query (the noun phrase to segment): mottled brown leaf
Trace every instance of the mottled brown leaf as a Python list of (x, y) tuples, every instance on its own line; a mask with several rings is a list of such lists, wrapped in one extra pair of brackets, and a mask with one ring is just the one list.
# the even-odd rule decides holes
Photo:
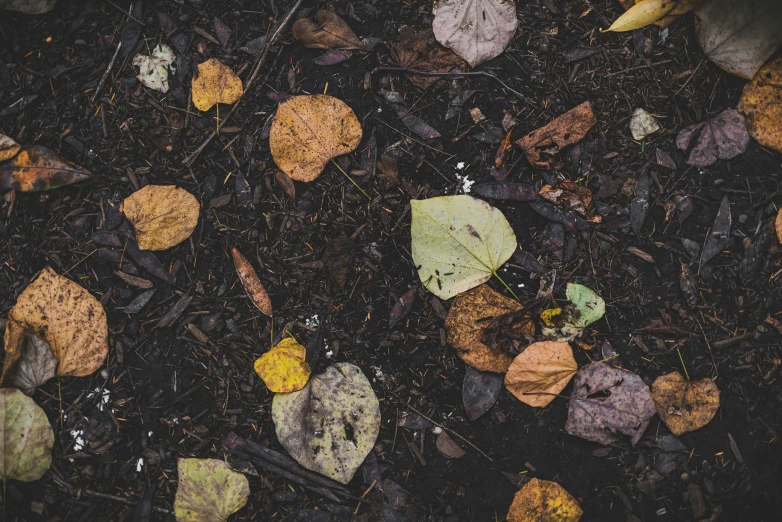
[(11, 189), (24, 192), (29, 192), (50, 190), (74, 183), (90, 179), (93, 175), (84, 168), (78, 166), (51, 150), (39, 145), (35, 145), (27, 147), (22, 147), (14, 157), (0, 163), (0, 190)]
[(716, 385), (711, 379), (707, 378), (697, 381), (686, 380), (679, 372), (673, 372), (657, 378), (651, 386), (651, 392), (658, 414), (672, 432), (677, 436), (700, 428), (708, 424), (715, 416), (720, 404), (720, 393)]
[(515, 143), (521, 148), (530, 164), (535, 167), (547, 170), (553, 168), (554, 160), (550, 151), (560, 152), (564, 147), (580, 141), (597, 122), (594, 116), (590, 102), (585, 102), (556, 118), (546, 125), (530, 133)]
[(295, 38), (309, 48), (356, 50), (364, 49), (364, 45), (346, 23), (335, 13), (325, 10), (319, 10), (316, 15), (318, 19), (317, 23), (308, 18), (301, 18), (292, 25), (292, 32)]
[[(451, 50), (443, 46), (437, 41), (431, 28), (420, 31), (410, 31), (407, 37), (392, 45), (392, 58), (401, 66), (409, 69), (440, 73), (458, 70), (465, 71), (468, 67), (468, 63)], [(437, 77), (407, 74), (407, 77), (413, 85), (422, 89), (426, 89), (442, 78)]]
[(6, 326), (5, 343), (5, 358), (0, 386), (17, 388), (28, 395), (32, 395), (36, 388), (44, 384), (56, 375), (58, 361), (52, 354), (48, 343), (41, 337), (23, 328), (21, 324), (13, 320), (9, 320)]
[(231, 250), (236, 272), (247, 294), (255, 306), (263, 313), (270, 318), (273, 314), (272, 304), (269, 296), (249, 261), (235, 247)]

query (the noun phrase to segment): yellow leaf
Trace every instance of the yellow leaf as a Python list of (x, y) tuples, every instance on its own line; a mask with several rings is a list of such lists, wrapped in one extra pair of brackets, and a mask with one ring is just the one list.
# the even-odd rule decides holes
[[(655, 25), (661, 28), (667, 27), (681, 16), (697, 8), (705, 0), (679, 0), (675, 3), (675, 7), (662, 18), (654, 22)], [(644, 0), (619, 0), (620, 4), (627, 10), (636, 4), (641, 2)]]
[(697, 381), (686, 380), (679, 372), (673, 372), (657, 378), (651, 386), (651, 392), (658, 414), (672, 432), (677, 436), (701, 428), (710, 422), (715, 416), (720, 404), (720, 394), (716, 385), (711, 379), (707, 378)]
[(578, 368), (569, 344), (565, 342), (544, 341), (533, 343), (514, 359), (507, 371), (504, 381), (506, 388), (521, 401), (533, 407), (543, 407), (549, 404), (565, 387), (575, 374)]
[(180, 458), (178, 462), (178, 482), (174, 505), (174, 511), (177, 522), (225, 522), (229, 516), (245, 506), (249, 495), (249, 482), (245, 476), (231, 469), (222, 459), (212, 459)]
[(198, 77), (192, 80), (192, 94), (193, 104), (201, 111), (207, 111), (217, 103), (233, 104), (243, 95), (243, 87), (241, 79), (228, 67), (215, 58), (212, 58), (198, 65)]
[(193, 195), (183, 189), (173, 186), (147, 185), (124, 200), (122, 209), (127, 219), (134, 227), (139, 248), (143, 250), (164, 250), (172, 247), (189, 238), (198, 223), (199, 213), (199, 203)]
[(362, 137), (361, 125), (352, 109), (339, 99), (326, 95), (294, 96), (280, 104), (272, 125), (269, 138), (269, 144), (272, 156), (279, 168), (295, 181), (310, 182), (317, 178), (331, 159), (354, 150), (358, 147)]
[(629, 31), (642, 28), (657, 21), (670, 12), (676, 5), (676, 0), (643, 0), (630, 8), (623, 14), (606, 30), (601, 30), (601, 32), (609, 32), (607, 31), (620, 32)]
[(583, 512), (575, 498), (556, 482), (533, 478), (516, 493), (506, 518), (507, 522), (579, 522)]
[(306, 385), (311, 373), (310, 367), (306, 361), (306, 349), (292, 338), (286, 338), (256, 360), (254, 364), (254, 368), (259, 377), (263, 380), (269, 390), (275, 393), (288, 393), (300, 390)]
[(765, 65), (756, 73), (752, 81), (746, 84), (737, 109), (746, 116), (746, 124), (749, 134), (761, 145), (775, 150), (782, 153), (782, 57), (778, 57)]
[(547, 327), (555, 327), (556, 323), (555, 319), (562, 314), (562, 308), (554, 308), (545, 310), (540, 314), (540, 318)]

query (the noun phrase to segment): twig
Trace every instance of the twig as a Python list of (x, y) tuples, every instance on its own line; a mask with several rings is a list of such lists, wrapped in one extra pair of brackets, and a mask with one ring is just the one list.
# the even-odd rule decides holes
[(122, 46), (122, 41), (120, 41), (111, 60), (98, 85), (91, 99), (91, 103), (94, 103), (106, 80), (109, 74), (115, 63), (117, 57), (119, 53)]
[(741, 342), (747, 340), (755, 340), (759, 338), (762, 332), (756, 330), (755, 331), (747, 333), (737, 336), (721, 340), (714, 343), (714, 348), (725, 348)]
[(190, 166), (194, 161), (219, 132), (225, 124), (229, 121), (240, 105), (245, 95), (249, 92), (257, 77), (262, 66), (266, 60), (270, 48), (278, 39), (282, 32), (286, 27), (301, 4), (304, 0), (298, 0), (295, 4), (288, 12), (278, 26), (270, 36), (268, 34), (262, 51), (255, 64), (242, 94), (233, 106), (222, 122), (219, 122), (217, 128), (211, 131), (210, 135), (205, 139), (197, 149), (181, 162), (184, 166)]
[(131, 14), (133, 7), (133, 2), (132, 2), (128, 11), (127, 12), (121, 7), (112, 1), (111, 0), (107, 0), (109, 4), (110, 4), (124, 14), (129, 18), (142, 26), (145, 26), (144, 22), (136, 18)]
[(637, 70), (646, 69), (651, 69), (656, 66), (667, 64), (672, 62), (674, 60), (662, 60), (662, 61), (654, 63), (650, 65), (646, 65), (646, 64), (629, 68), (623, 70), (605, 74), (604, 77), (609, 77), (630, 72)]

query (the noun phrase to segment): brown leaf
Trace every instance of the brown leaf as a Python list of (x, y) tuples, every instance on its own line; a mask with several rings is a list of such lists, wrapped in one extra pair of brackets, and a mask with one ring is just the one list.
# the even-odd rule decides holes
[(37, 145), (23, 147), (14, 157), (0, 163), (0, 190), (11, 189), (24, 192), (29, 192), (51, 190), (66, 185), (90, 179), (93, 175), (87, 170), (75, 165), (50, 149)]
[(144, 250), (151, 250), (155, 251), (164, 250), (175, 246), (189, 238), (198, 223), (199, 213), (199, 204), (197, 199), (190, 193), (174, 186), (149, 185), (134, 193), (123, 201), (122, 210), (128, 220), (134, 227), (139, 249)]
[(464, 378), (462, 390), (463, 403), (469, 419), (475, 421), (489, 410), (494, 404), (498, 398), (503, 385), (503, 377), (501, 373), (487, 372), (482, 372), (468, 365)]
[(8, 160), (12, 158), (21, 150), (21, 146), (12, 139), (4, 134), (0, 133), (0, 162)]
[(556, 482), (533, 478), (516, 493), (506, 518), (507, 522), (578, 522), (583, 513), (578, 501)]
[(412, 307), (417, 291), (417, 287), (412, 287), (403, 294), (394, 304), (389, 315), (389, 330), (392, 330), (395, 325), (409, 313)]
[(16, 387), (28, 395), (32, 395), (36, 388), (44, 384), (56, 375), (58, 361), (52, 354), (49, 345), (43, 338), (23, 328), (21, 324), (13, 320), (9, 320), (6, 327), (5, 342), (5, 353), (6, 353), (0, 385), (4, 387)]
[(442, 431), (438, 436), (435, 442), (437, 450), (445, 457), (451, 459), (457, 459), (463, 457), (466, 452), (448, 435), (446, 431)]
[(522, 307), (518, 302), (503, 296), (484, 284), (457, 296), (454, 300), (445, 323), (449, 343), (464, 362), (478, 370), (504, 373), (510, 365), (521, 344), (527, 342), (524, 336), (530, 336), (535, 334), (534, 325), (528, 316), (518, 317), (516, 313), (521, 311)]
[(672, 433), (678, 436), (688, 432), (696, 430), (708, 424), (715, 416), (720, 404), (720, 394), (716, 385), (711, 379), (707, 378), (697, 381), (686, 380), (680, 373), (675, 371), (657, 378), (651, 386), (651, 392), (658, 414), (668, 427)]
[[(85, 289), (76, 283), (59, 275), (51, 268), (46, 266), (41, 273), (20, 295), (16, 304), (9, 313), (9, 321), (17, 321), (23, 328), (40, 336), (49, 344), (52, 354), (59, 362), (56, 375), (65, 376), (87, 376), (96, 371), (103, 363), (108, 352), (107, 338), (108, 334), (106, 314), (100, 302)], [(3, 376), (22, 354), (15, 356), (7, 356), (3, 370)], [(11, 346), (10, 330), (6, 329), (6, 349)]]
[[(429, 28), (420, 32), (416, 31), (410, 31), (407, 37), (393, 44), (391, 51), (393, 59), (402, 67), (421, 71), (442, 73), (457, 70), (465, 71), (468, 67), (468, 63), (451, 50), (441, 45), (436, 39), (432, 29)], [(426, 89), (442, 78), (437, 77), (407, 74), (407, 77), (413, 85), (422, 89)]]
[(275, 178), (280, 185), (289, 197), (294, 200), (296, 199), (296, 194), (295, 185), (292, 179), (286, 174), (282, 171), (278, 169), (274, 169), (274, 174)]
[(539, 192), (540, 196), (567, 210), (572, 210), (580, 213), (585, 214), (592, 201), (592, 192), (586, 187), (576, 184), (568, 180), (558, 182), (555, 188), (548, 185), (544, 185)]
[(734, 109), (729, 109), (706, 121), (691, 125), (681, 130), (677, 136), (676, 141), (677, 147), (681, 150), (687, 152), (686, 162), (690, 165), (702, 167), (711, 165), (719, 159), (730, 159), (745, 152), (750, 140), (744, 117)]
[(505, 376), (504, 382), (507, 389), (522, 402), (534, 407), (546, 407), (562, 391), (576, 373), (578, 368), (570, 346), (567, 342), (544, 341), (533, 343), (514, 359)]
[(255, 306), (263, 313), (270, 318), (273, 314), (272, 304), (268, 294), (249, 261), (239, 252), (236, 247), (231, 250), (235, 268), (238, 276), (247, 294)]
[(335, 13), (325, 10), (319, 10), (316, 15), (318, 19), (317, 23), (308, 18), (301, 18), (292, 25), (292, 32), (295, 38), (300, 41), (308, 48), (359, 50), (364, 49), (364, 45), (346, 23)]
[(782, 57), (778, 57), (768, 63), (758, 71), (753, 80), (745, 85), (737, 110), (746, 115), (746, 123), (749, 134), (761, 145), (775, 150), (782, 154)]
[(782, 209), (781, 207), (777, 214), (775, 222), (775, 228), (777, 236), (778, 239), (781, 244), (782, 242)]
[(590, 102), (585, 102), (553, 120), (546, 125), (530, 133), (516, 142), (525, 154), (530, 164), (535, 167), (548, 170), (553, 167), (554, 160), (549, 149), (553, 147), (559, 153), (564, 147), (580, 141), (597, 122), (594, 116)]
[(379, 172), (378, 178), (381, 180), (386, 188), (390, 188), (398, 182), (398, 167), (397, 160), (391, 157), (386, 154), (382, 154), (379, 162), (377, 162), (377, 168)]
[(322, 257), (322, 261), (331, 276), (340, 287), (344, 287), (348, 271), (352, 262), (355, 248), (355, 244), (350, 240), (344, 237), (339, 237), (327, 243)]

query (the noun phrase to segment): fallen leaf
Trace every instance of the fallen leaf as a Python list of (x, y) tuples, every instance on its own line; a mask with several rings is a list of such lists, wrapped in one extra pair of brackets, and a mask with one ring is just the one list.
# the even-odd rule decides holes
[(734, 109), (729, 109), (706, 121), (691, 125), (681, 130), (677, 136), (676, 143), (678, 148), (687, 153), (685, 161), (690, 165), (702, 167), (711, 165), (719, 159), (727, 160), (745, 152), (750, 140), (746, 125), (744, 116)]
[(228, 42), (232, 33), (231, 29), (223, 22), (218, 18), (214, 18), (213, 24), (219, 43), (224, 50)]
[(293, 36), (309, 48), (356, 50), (361, 50), (366, 47), (345, 22), (335, 13), (325, 10), (318, 10), (316, 14), (318, 21), (317, 23), (308, 18), (300, 18), (293, 24), (292, 29)]
[(352, 263), (355, 250), (355, 243), (346, 237), (337, 237), (327, 243), (321, 260), (332, 278), (342, 288), (346, 283), (347, 275)]
[(597, 321), (603, 317), (605, 313), (605, 302), (599, 295), (588, 287), (575, 283), (567, 283), (566, 296), (570, 302), (574, 305), (577, 313), (573, 317), (573, 323), (578, 327), (583, 328)]
[(288, 393), (300, 390), (306, 385), (311, 373), (310, 367), (306, 360), (306, 348), (291, 338), (285, 338), (255, 361), (254, 369), (257, 374), (264, 382), (269, 390), (274, 393)]
[(54, 442), (54, 434), (44, 410), (31, 399), (16, 389), (5, 388), (0, 390), (0, 439), (3, 458), (0, 461), (0, 479), (4, 484), (10, 479), (26, 482), (39, 480), (49, 468), (52, 460), (51, 452)]
[(9, 320), (6, 326), (5, 341), (5, 358), (0, 386), (17, 388), (28, 395), (32, 395), (36, 388), (44, 384), (56, 375), (58, 361), (52, 354), (48, 343), (41, 337), (23, 328), (21, 324), (14, 320)]
[(504, 383), (507, 389), (522, 402), (534, 407), (546, 407), (565, 388), (575, 374), (578, 368), (569, 344), (565, 342), (542, 341), (531, 344), (520, 354), (514, 359), (505, 376)]
[(732, 239), (730, 232), (732, 221), (730, 206), (730, 202), (727, 195), (723, 197), (713, 224), (706, 238), (701, 254), (699, 264), (701, 267), (732, 243)]
[(630, 223), (633, 230), (637, 236), (641, 236), (641, 230), (643, 226), (649, 205), (650, 199), (651, 180), (648, 173), (648, 169), (643, 169), (639, 175), (634, 188), (634, 194), (635, 196), (631, 202), (630, 209)]
[(231, 515), (244, 507), (249, 496), (249, 481), (243, 474), (233, 471), (223, 460), (213, 459), (179, 458), (177, 462), (178, 472), (178, 482), (174, 505), (174, 512), (177, 522), (224, 522)]
[[(49, 345), (52, 354), (58, 361), (57, 376), (87, 376), (96, 371), (103, 363), (108, 352), (107, 338), (108, 334), (106, 315), (102, 305), (85, 289), (76, 283), (58, 274), (47, 265), (40, 274), (19, 296), (16, 304), (8, 314), (9, 321), (16, 321), (24, 328), (42, 337)], [(8, 329), (6, 331), (5, 345), (7, 352), (3, 370), (3, 376), (22, 354), (12, 354), (8, 351), (11, 346)]]
[(312, 60), (317, 65), (327, 66), (342, 63), (352, 57), (352, 53), (349, 51), (344, 51), (340, 49), (333, 49)]
[(642, 28), (659, 20), (671, 11), (676, 5), (676, 0), (643, 0), (631, 6), (608, 28), (600, 32), (607, 31), (619, 32), (630, 31)]
[(362, 136), (361, 126), (353, 110), (339, 99), (326, 95), (293, 96), (279, 105), (271, 129), (269, 141), (272, 157), (279, 168), (295, 181), (309, 182), (317, 178), (331, 159), (355, 150), (360, 143)]
[(302, 390), (287, 394), (275, 394), (272, 404), (272, 417), (279, 442), (297, 462), (306, 468), (324, 475), (344, 484), (348, 483), (373, 447), (379, 432), (381, 418), (379, 403), (368, 380), (357, 366), (347, 363), (335, 363), (322, 374), (313, 376)]
[(422, 138), (426, 140), (441, 137), (441, 133), (435, 129), (419, 117), (408, 112), (408, 108), (403, 96), (399, 92), (381, 89), (381, 92), (388, 103), (407, 128)]
[(584, 102), (556, 118), (546, 125), (530, 133), (515, 143), (520, 146), (531, 166), (547, 170), (553, 167), (554, 160), (551, 149), (559, 153), (564, 147), (580, 141), (597, 122), (594, 116), (590, 102)]
[(630, 123), (630, 129), (634, 139), (639, 142), (649, 135), (659, 130), (659, 125), (654, 117), (645, 110), (641, 108), (637, 108), (633, 114)]
[(619, 440), (618, 434), (629, 436), (633, 445), (639, 441), (656, 410), (649, 388), (637, 374), (597, 361), (583, 367), (577, 372), (569, 404), (568, 416), (565, 429), (569, 434), (606, 445)]
[(246, 258), (234, 247), (231, 251), (236, 272), (247, 294), (256, 308), (269, 317), (273, 315), (272, 303), (268, 294), (259, 279), (255, 270)]
[(513, 254), (517, 246), (515, 234), (503, 214), (497, 209), (478, 199), (464, 195), (436, 197), (424, 200), (414, 200), (410, 201), (412, 214), (411, 231), (412, 243), (411, 248), (413, 261), (423, 285), (440, 298), (448, 299), (486, 282)]
[(473, 67), (498, 56), (508, 47), (515, 33), (517, 24), (516, 5), (513, 0), (441, 0), (437, 6), (432, 26), (435, 37), (442, 45), (453, 50)]
[[(666, 27), (683, 15), (693, 10), (706, 0), (679, 0), (675, 2), (673, 9), (660, 19), (654, 22), (654, 25), (664, 29)], [(636, 4), (641, 2), (644, 0), (619, 0), (620, 3), (625, 10), (629, 9)]]
[(57, 0), (0, 0), (0, 9), (4, 9), (16, 11), (28, 14), (40, 14), (48, 12), (53, 9), (56, 4)]
[(584, 215), (592, 202), (592, 192), (586, 187), (574, 183), (568, 180), (557, 182), (556, 188), (549, 185), (544, 185), (538, 193), (541, 197), (567, 210), (571, 210)]
[(394, 304), (389, 315), (389, 330), (393, 329), (396, 324), (409, 313), (412, 307), (417, 291), (417, 287), (412, 287), (405, 292)]
[(92, 174), (84, 168), (75, 165), (71, 162), (48, 148), (37, 145), (23, 147), (11, 158), (0, 163), (0, 190), (11, 189), (24, 192), (29, 192), (50, 190), (92, 178)]
[(386, 188), (392, 187), (398, 183), (398, 163), (396, 159), (383, 152), (379, 161), (377, 162), (376, 166), (379, 173), (378, 177)]
[(781, 244), (782, 242), (782, 209), (781, 207), (777, 214), (775, 222), (775, 228), (777, 236), (778, 239)]
[(173, 74), (175, 70), (176, 57), (172, 49), (165, 44), (160, 43), (155, 47), (151, 56), (139, 54), (134, 57), (133, 62), (133, 66), (139, 68), (139, 73), (136, 78), (145, 86), (149, 88), (163, 93), (167, 93), (169, 89), (168, 79), (169, 73), (169, 69)]
[(243, 95), (243, 81), (227, 66), (215, 58), (211, 58), (205, 62), (198, 64), (198, 77), (193, 79), (191, 86), (193, 103), (199, 111), (209, 111), (216, 103), (233, 104)]
[(0, 162), (8, 160), (14, 157), (21, 150), (21, 146), (12, 139), (4, 134), (0, 133)]
[(495, 182), (491, 183), (485, 183), (471, 187), (471, 192), (486, 198), (493, 199), (521, 201), (526, 202), (538, 200), (538, 195), (533, 186), (527, 183)]
[(583, 513), (577, 500), (571, 495), (557, 482), (533, 478), (516, 493), (506, 518), (507, 522), (578, 522)]
[[(393, 44), (391, 50), (392, 58), (402, 67), (415, 70), (440, 73), (451, 72), (455, 70), (465, 71), (468, 67), (468, 63), (451, 50), (441, 45), (437, 40), (431, 28), (421, 31), (410, 31), (407, 37)], [(438, 77), (417, 75), (408, 73), (407, 77), (413, 85), (422, 89), (428, 88), (443, 78)]]
[(745, 115), (747, 129), (750, 135), (761, 145), (775, 150), (782, 154), (782, 56), (769, 62), (758, 71), (752, 81), (745, 85), (737, 110)]
[(477, 370), (504, 373), (508, 369), (522, 342), (526, 344), (525, 336), (531, 336), (535, 334), (534, 325), (528, 315), (518, 316), (523, 307), (519, 303), (496, 292), (487, 285), (481, 285), (460, 295), (454, 300), (445, 322), (448, 342), (464, 362)]
[(122, 210), (128, 220), (134, 227), (139, 249), (144, 250), (160, 251), (173, 247), (189, 238), (197, 225), (200, 211), (198, 200), (191, 194), (185, 190), (171, 185), (147, 185), (126, 198), (122, 204)]
[(475, 421), (489, 410), (495, 403), (499, 396), (503, 382), (503, 377), (501, 373), (479, 371), (471, 366), (467, 366), (462, 388), (463, 403), (468, 417), (471, 421)]
[(777, 0), (709, 0), (700, 5), (694, 12), (696, 19), (696, 37), (706, 56), (715, 64), (730, 73), (751, 80), (758, 70), (782, 43), (782, 3)]
[(292, 179), (285, 173), (278, 169), (274, 169), (274, 174), (275, 178), (285, 192), (291, 199), (295, 201), (296, 195), (295, 185)]
[(651, 392), (658, 414), (675, 436), (699, 429), (708, 424), (715, 416), (720, 404), (720, 393), (715, 383), (710, 378), (705, 378), (699, 381), (688, 381), (678, 372), (674, 372), (658, 377), (651, 386)]
[(466, 452), (448, 435), (446, 431), (441, 431), (437, 437), (435, 442), (437, 450), (445, 457), (451, 459), (457, 459), (463, 457)]

